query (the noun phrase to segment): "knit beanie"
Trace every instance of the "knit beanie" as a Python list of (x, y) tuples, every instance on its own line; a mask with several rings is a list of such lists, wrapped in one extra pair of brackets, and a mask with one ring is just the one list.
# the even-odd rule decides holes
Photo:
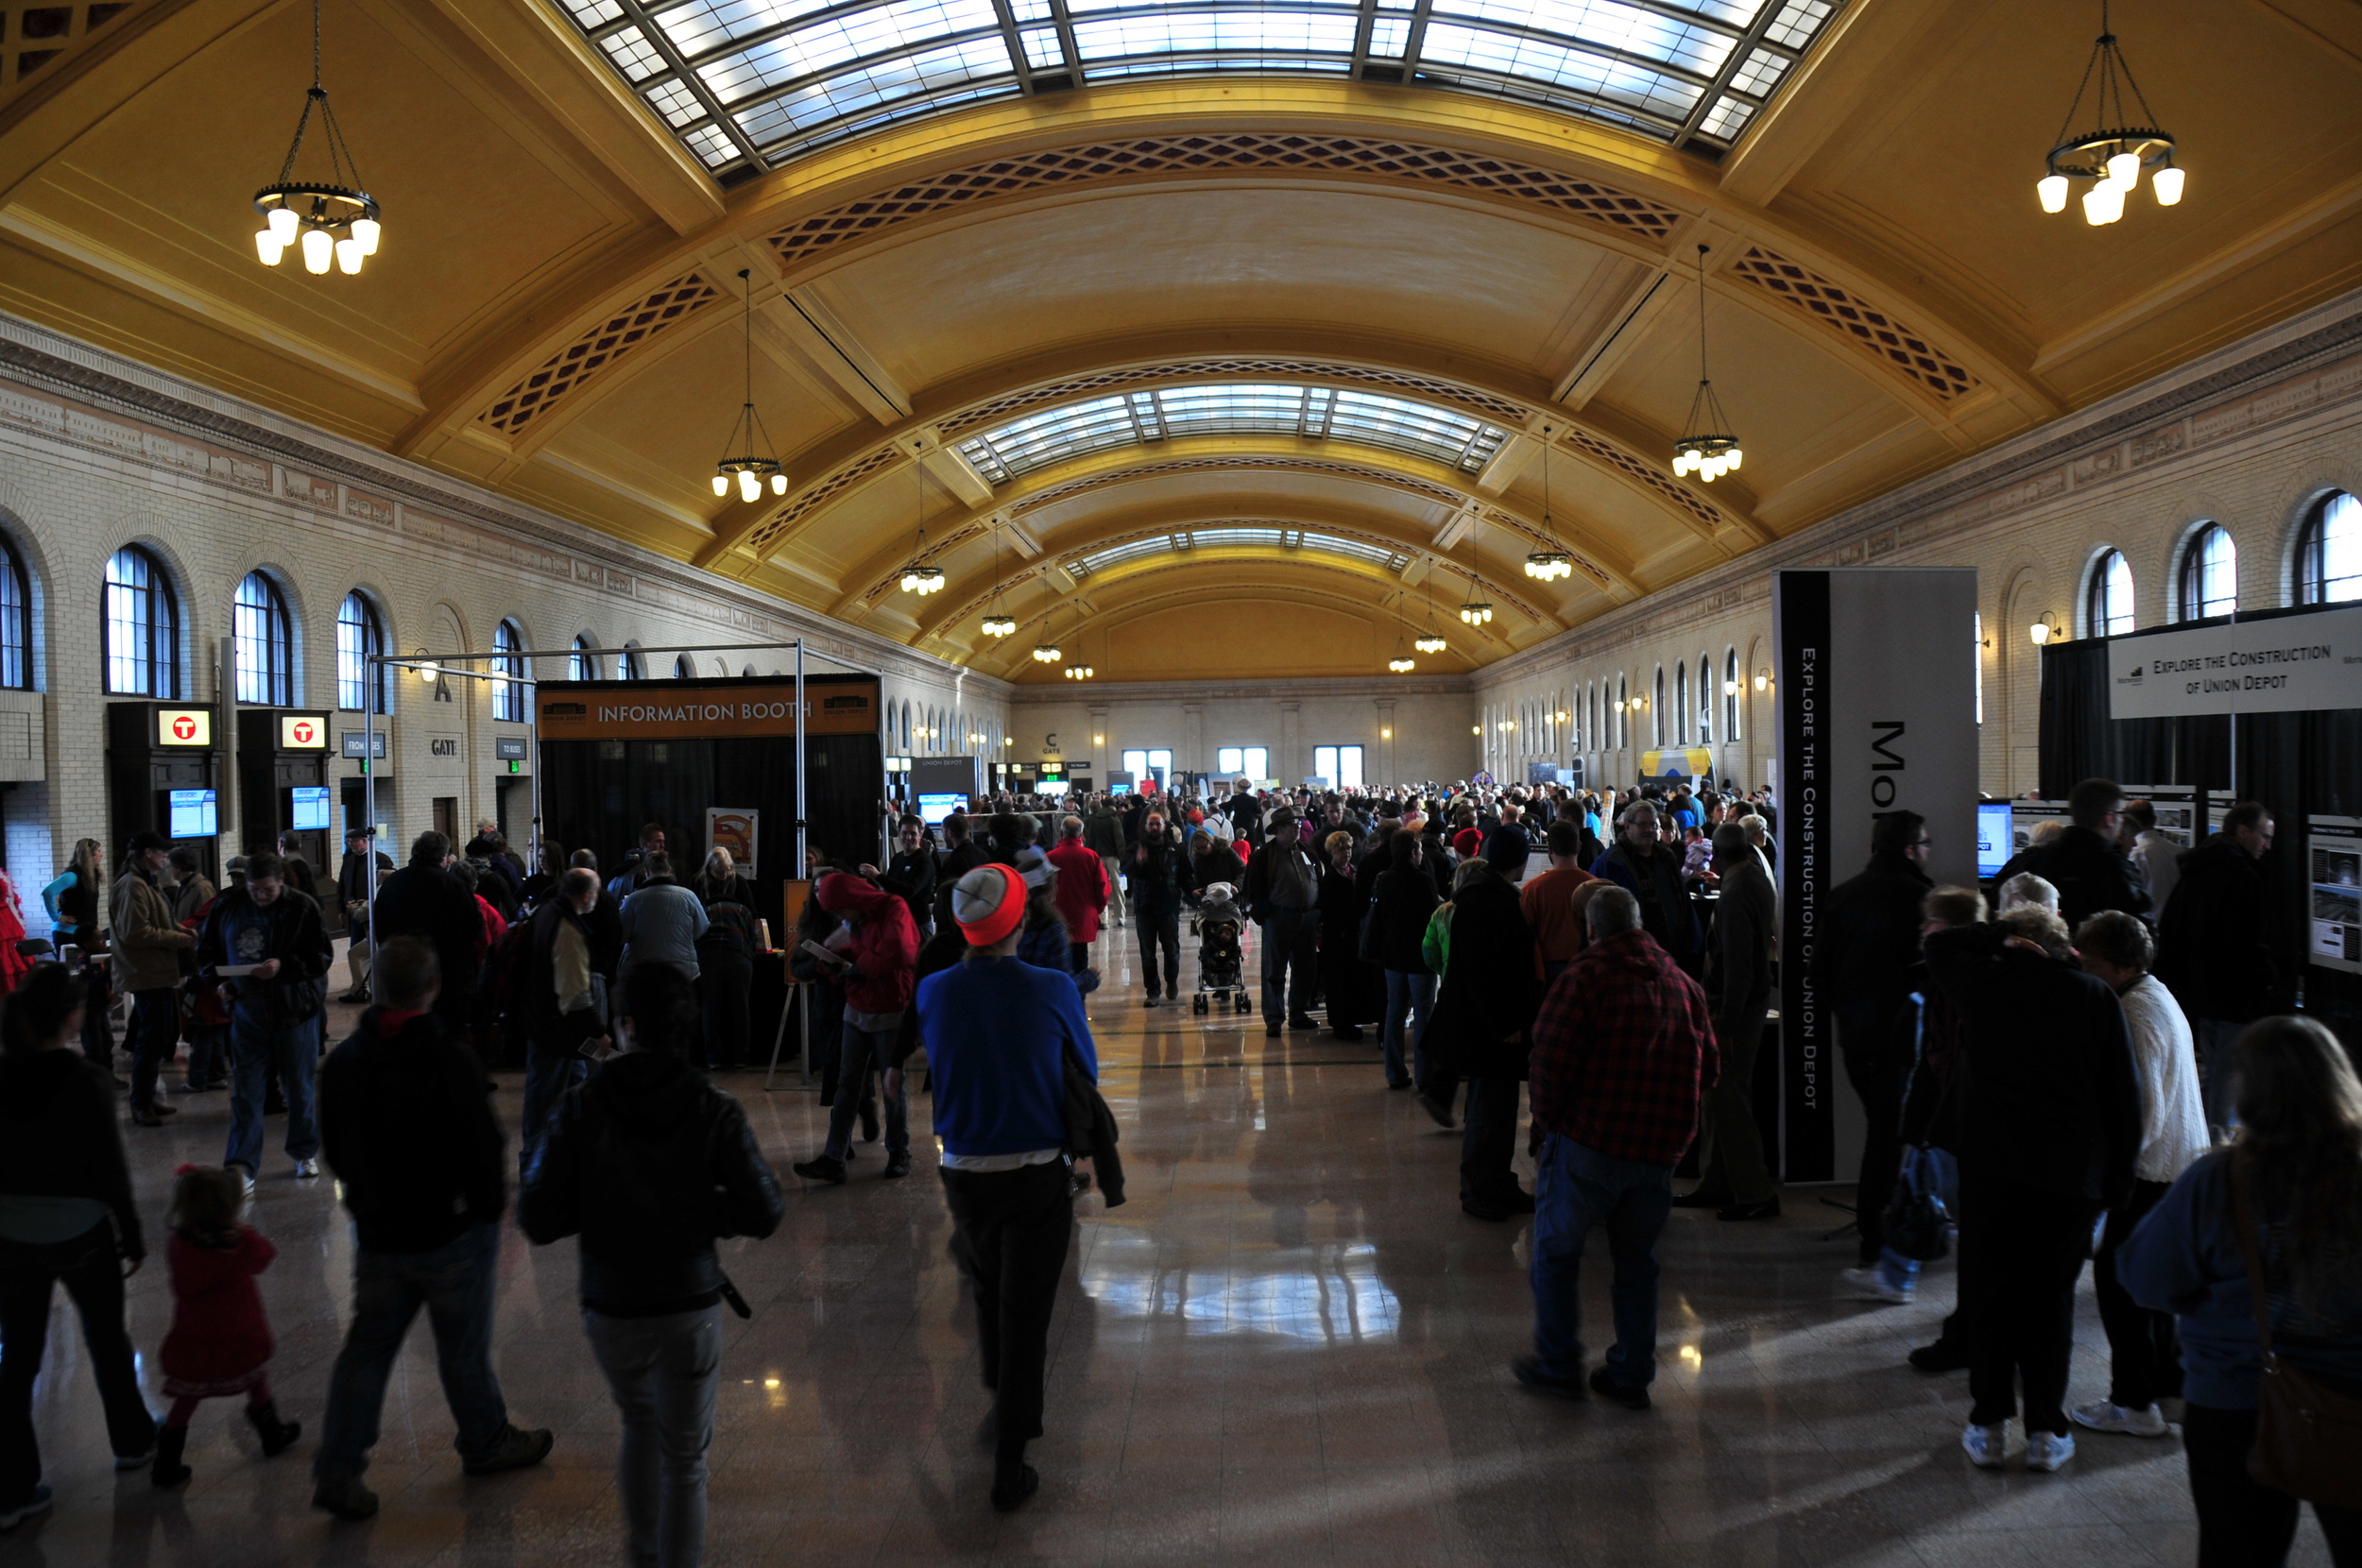
[(1481, 836), (1474, 827), (1461, 828), (1452, 838), (1452, 845), (1456, 854), (1464, 859), (1478, 855), (1481, 846)]
[(980, 866), (962, 877), (951, 891), (952, 916), (972, 946), (989, 946), (1006, 937), (1022, 921), (1026, 904), (1026, 886), (1020, 875), (1012, 868), (996, 862)]

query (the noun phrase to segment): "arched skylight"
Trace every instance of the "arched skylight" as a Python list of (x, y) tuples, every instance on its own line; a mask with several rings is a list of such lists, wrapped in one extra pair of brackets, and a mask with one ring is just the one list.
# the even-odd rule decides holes
[(1190, 435), (1256, 434), (1348, 441), (1405, 452), (1472, 473), (1482, 469), (1508, 437), (1507, 430), (1453, 410), (1365, 392), (1292, 385), (1239, 383), (1186, 386), (1117, 395), (1033, 413), (957, 442), (957, 449), (991, 485), (1000, 486), (1024, 473), (1090, 452)]
[(1312, 74), (1445, 88), (1535, 102), (1712, 156), (1732, 143), (1794, 68), (1843, 0), (1292, 0), (1281, 4), (1204, 0), (560, 0), (574, 23), (705, 166), (725, 178), (774, 166), (831, 143), (980, 100), (1043, 94), (1139, 75)]
[(1061, 563), (1065, 571), (1078, 581), (1120, 564), (1169, 554), (1186, 554), (1200, 550), (1261, 549), (1334, 554), (1378, 566), (1396, 574), (1409, 565), (1411, 557), (1404, 552), (1359, 538), (1275, 524), (1241, 524), (1209, 526), (1121, 541)]

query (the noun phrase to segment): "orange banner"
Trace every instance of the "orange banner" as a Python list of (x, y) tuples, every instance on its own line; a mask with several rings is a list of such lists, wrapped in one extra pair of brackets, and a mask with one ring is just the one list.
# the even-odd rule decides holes
[[(642, 741), (794, 737), (797, 730), (794, 682), (709, 683), (645, 681), (629, 683), (541, 685), (536, 689), (539, 738), (545, 741), (597, 739)], [(876, 733), (879, 724), (877, 681), (807, 681), (805, 703), (810, 717), (804, 732), (814, 735)]]

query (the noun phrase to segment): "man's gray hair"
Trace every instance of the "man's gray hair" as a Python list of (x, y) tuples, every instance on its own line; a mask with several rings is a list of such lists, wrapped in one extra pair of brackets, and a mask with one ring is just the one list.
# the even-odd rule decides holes
[(2060, 907), (2059, 890), (2044, 877), (2028, 872), (2015, 875), (2003, 883), (1999, 891), (1999, 910), (2004, 912), (2013, 908), (2026, 905), (2036, 906), (2056, 913)]
[(1619, 885), (1611, 885), (1593, 895), (1586, 908), (1585, 916), (1590, 934), (1596, 940), (1640, 929), (1642, 921), (1638, 900), (1633, 893)]
[(1753, 855), (1754, 851), (1754, 844), (1747, 829), (1739, 824), (1726, 822), (1715, 827), (1712, 840), (1714, 860), (1735, 861)]
[(1654, 803), (1645, 798), (1630, 802), (1620, 814), (1619, 821), (1628, 825), (1643, 817), (1653, 823), (1660, 819), (1660, 814)]
[(1084, 824), (1078, 816), (1069, 815), (1061, 820), (1060, 828), (1062, 837), (1069, 839), (1080, 838), (1084, 830)]
[(561, 882), (562, 895), (571, 901), (580, 904), (586, 897), (595, 899), (601, 885), (596, 871), (588, 868), (575, 867), (565, 873)]

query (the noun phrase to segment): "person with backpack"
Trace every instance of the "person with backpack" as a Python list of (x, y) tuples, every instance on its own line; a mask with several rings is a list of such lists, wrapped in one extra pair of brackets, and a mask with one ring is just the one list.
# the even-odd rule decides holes
[(1319, 866), (1300, 838), (1294, 807), (1283, 805), (1273, 810), (1264, 826), (1264, 841), (1248, 858), (1241, 894), (1249, 916), (1262, 929), (1261, 1004), (1267, 1036), (1281, 1034), (1284, 1028), (1310, 1031), (1319, 1027), (1309, 1014), (1317, 983)]

